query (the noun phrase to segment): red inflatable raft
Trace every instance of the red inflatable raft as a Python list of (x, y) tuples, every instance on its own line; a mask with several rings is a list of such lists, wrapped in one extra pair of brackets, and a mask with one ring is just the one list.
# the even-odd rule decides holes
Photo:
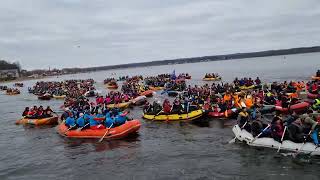
[(308, 109), (310, 105), (308, 102), (302, 102), (289, 106), (289, 108), (283, 108), (280, 103), (279, 101), (278, 101), (275, 107), (277, 111), (279, 111), (283, 113), (286, 113), (290, 110), (289, 109), (298, 113)]
[(225, 112), (220, 112), (212, 111), (208, 113), (208, 116), (215, 118), (226, 118), (231, 116), (234, 112), (230, 109)]
[(320, 94), (316, 94), (308, 93), (307, 96), (309, 99), (315, 99), (320, 98)]
[(64, 124), (63, 123), (58, 125), (57, 127), (57, 131), (60, 135), (71, 138), (102, 138), (106, 132), (107, 131), (109, 131), (107, 135), (103, 138), (106, 139), (121, 139), (126, 137), (130, 134), (137, 132), (140, 128), (141, 124), (139, 120), (132, 120), (130, 121), (126, 121), (126, 123), (120, 126), (109, 129), (111, 130), (105, 129), (94, 130), (90, 129), (84, 129), (80, 131), (76, 129), (67, 131), (68, 127)]

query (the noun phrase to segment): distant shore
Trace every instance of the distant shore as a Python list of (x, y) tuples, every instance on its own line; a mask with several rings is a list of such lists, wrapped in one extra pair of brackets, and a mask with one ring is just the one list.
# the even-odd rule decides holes
[(183, 58), (168, 60), (151, 61), (149, 62), (134, 63), (115, 65), (95, 67), (81, 68), (66, 68), (62, 70), (70, 71), (72, 73), (76, 73), (78, 72), (83, 73), (95, 71), (100, 71), (118, 69), (132, 68), (141, 67), (156, 66), (176, 64), (194, 63), (203, 62), (215, 61), (228, 60), (240, 59), (249, 58), (261, 57), (276, 56), (286, 55), (299, 54), (311, 53), (320, 52), (320, 46), (315, 46), (311, 47), (304, 47), (287, 49), (273, 50), (262, 51), (256, 52), (242, 53), (238, 53), (222, 55), (207, 56), (187, 58)]
[[(196, 63), (203, 62), (218, 61), (229, 60), (249, 58), (262, 57), (277, 56), (281, 56), (297, 54), (313, 53), (320, 52), (320, 46), (315, 46), (311, 47), (304, 47), (287, 49), (273, 50), (255, 52), (243, 53), (238, 53), (222, 55), (207, 56), (187, 58), (174, 59), (170, 60), (163, 60), (146, 62), (115, 65), (105, 66), (94, 67), (82, 68), (65, 68), (61, 70), (66, 73), (61, 75), (67, 75), (81, 73), (85, 73), (99, 71), (103, 71), (119, 69), (133, 68), (142, 67), (155, 66), (168, 65), (177, 64)], [(14, 80), (4, 81), (0, 81), (0, 84), (3, 84), (15, 82), (20, 82), (30, 80), (37, 80), (54, 77), (54, 74), (49, 76), (40, 76), (35, 78), (31, 77), (20, 77)]]

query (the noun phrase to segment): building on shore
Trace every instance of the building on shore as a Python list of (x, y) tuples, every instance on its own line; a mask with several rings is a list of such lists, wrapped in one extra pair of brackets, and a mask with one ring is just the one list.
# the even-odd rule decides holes
[(17, 69), (0, 69), (0, 79), (15, 79), (20, 77), (19, 70)]

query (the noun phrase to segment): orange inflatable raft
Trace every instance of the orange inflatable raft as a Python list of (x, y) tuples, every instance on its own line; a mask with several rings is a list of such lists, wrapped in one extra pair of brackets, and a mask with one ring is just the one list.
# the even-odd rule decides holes
[(153, 92), (155, 91), (152, 90), (149, 90), (145, 91), (139, 94), (142, 96), (151, 97), (153, 96)]
[(58, 116), (54, 116), (52, 117), (45, 118), (39, 119), (33, 119), (23, 118), (19, 120), (17, 120), (15, 124), (20, 125), (20, 124), (25, 125), (34, 125), (38, 126), (45, 125), (54, 125), (58, 124)]
[(106, 132), (108, 130), (108, 134), (103, 138), (106, 139), (121, 139), (126, 137), (131, 134), (138, 132), (140, 128), (141, 124), (139, 120), (132, 120), (130, 121), (126, 121), (126, 123), (120, 126), (109, 129), (111, 130), (105, 129), (94, 130), (90, 129), (84, 129), (80, 131), (76, 130), (78, 129), (68, 131), (68, 127), (63, 123), (58, 125), (57, 128), (57, 132), (62, 136), (63, 136), (71, 138), (102, 138)]

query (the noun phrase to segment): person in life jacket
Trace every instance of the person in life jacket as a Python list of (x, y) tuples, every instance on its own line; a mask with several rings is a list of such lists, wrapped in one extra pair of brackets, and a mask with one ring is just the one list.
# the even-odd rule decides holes
[(225, 96), (224, 94), (223, 100), (228, 103), (228, 102), (232, 100), (232, 97), (229, 91), (226, 91)]
[(79, 114), (79, 118), (77, 118), (76, 123), (78, 127), (84, 127), (86, 123), (85, 122), (84, 115), (85, 114), (81, 113)]
[(29, 107), (25, 107), (25, 109), (22, 114), (23, 117), (27, 116), (29, 111)]
[(166, 114), (170, 114), (171, 112), (171, 105), (169, 100), (168, 99), (164, 99), (166, 100), (163, 102), (163, 112)]
[(320, 71), (319, 69), (316, 73), (316, 77), (320, 77)]
[(261, 83), (261, 81), (258, 76), (255, 81), (256, 85), (260, 85)]
[(90, 128), (91, 129), (95, 130), (100, 129), (105, 129), (105, 127), (102, 123), (103, 120), (105, 119), (103, 113), (102, 115), (102, 111), (99, 109), (97, 113), (96, 113), (94, 117), (93, 117), (89, 120)]
[(242, 127), (248, 131), (249, 133), (250, 131), (250, 127), (249, 123), (247, 123), (249, 120), (249, 113), (248, 113), (246, 108), (244, 107), (243, 107), (237, 118), (238, 125), (242, 128)]
[(275, 116), (272, 121), (271, 126), (271, 137), (276, 140), (276, 141), (281, 142), (281, 139), (284, 132), (284, 126), (282, 120), (280, 116)]
[(303, 124), (309, 126), (307, 125), (311, 126), (311, 130), (310, 131), (312, 132), (311, 136), (314, 142), (314, 144), (318, 146), (319, 148), (319, 142), (318, 138), (319, 134), (319, 126), (317, 121), (312, 117), (310, 117), (307, 113), (300, 115), (300, 119)]
[(318, 111), (320, 110), (320, 99), (315, 99), (313, 104), (312, 107), (313, 110)]
[(127, 119), (126, 114), (128, 113), (122, 113), (122, 112), (118, 114), (114, 119), (115, 126), (119, 126), (123, 124), (125, 124), (125, 123)]
[(177, 99), (175, 99), (172, 107), (172, 113), (175, 114), (180, 114), (183, 108), (182, 107), (181, 102)]
[(111, 115), (110, 111), (106, 113), (106, 117), (104, 125), (105, 125), (105, 127), (109, 128), (113, 127), (114, 123), (115, 123), (114, 119)]
[(76, 128), (76, 122), (74, 117), (73, 114), (70, 114), (66, 119), (65, 124), (67, 127), (72, 129)]
[(149, 114), (153, 111), (152, 106), (147, 100), (143, 108), (143, 112), (146, 114)]

